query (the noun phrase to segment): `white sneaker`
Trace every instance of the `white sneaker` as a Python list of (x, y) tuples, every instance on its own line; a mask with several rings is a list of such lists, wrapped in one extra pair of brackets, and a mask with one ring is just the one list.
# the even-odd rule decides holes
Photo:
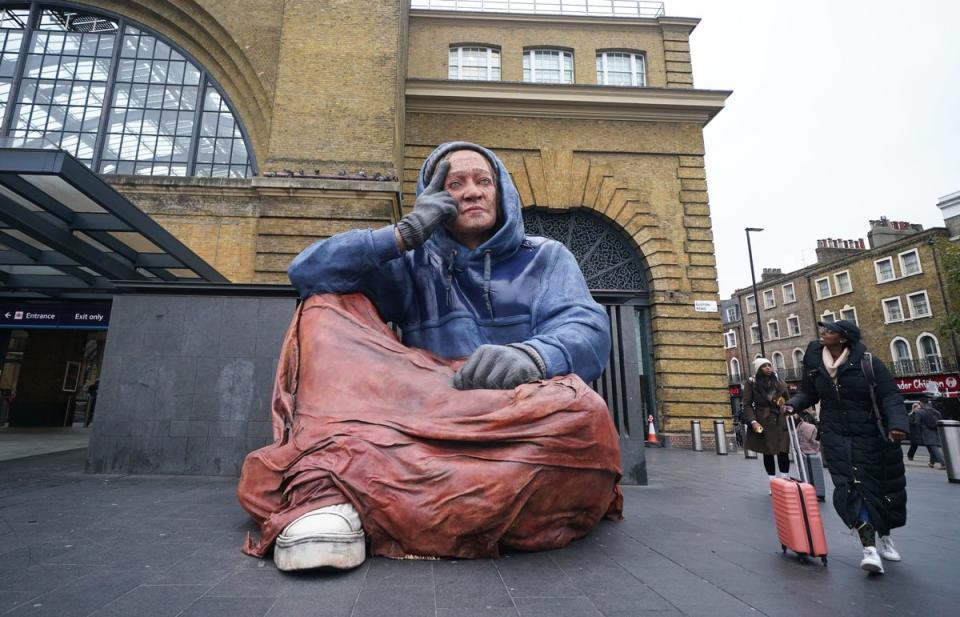
[(279, 570), (290, 571), (324, 567), (339, 569), (350, 569), (361, 565), (365, 558), (365, 539), (358, 513), (351, 504), (345, 503), (324, 507), (304, 514), (288, 525), (277, 538), (274, 551), (274, 562)]
[(860, 567), (868, 572), (880, 574), (884, 573), (882, 561), (876, 547), (870, 546), (863, 548), (863, 558), (860, 564)]
[(879, 539), (877, 548), (880, 555), (883, 559), (896, 562), (901, 561), (901, 556), (895, 547), (893, 542), (891, 536), (887, 535), (888, 536), (879, 536)]

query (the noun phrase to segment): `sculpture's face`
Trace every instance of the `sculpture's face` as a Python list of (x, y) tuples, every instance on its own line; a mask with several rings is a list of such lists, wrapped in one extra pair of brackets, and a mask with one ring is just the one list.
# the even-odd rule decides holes
[(474, 150), (460, 150), (449, 154), (445, 159), (451, 164), (444, 183), (444, 189), (457, 200), (459, 213), (456, 219), (445, 226), (449, 233), (462, 244), (473, 250), (492, 236), (497, 222), (497, 195), (494, 174), (490, 164), (484, 156)]

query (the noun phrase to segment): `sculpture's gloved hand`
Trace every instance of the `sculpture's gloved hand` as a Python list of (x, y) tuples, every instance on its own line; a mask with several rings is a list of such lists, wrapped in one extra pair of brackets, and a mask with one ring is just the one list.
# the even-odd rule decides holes
[(439, 224), (455, 220), (458, 215), (458, 203), (456, 199), (444, 190), (444, 182), (451, 163), (447, 161), (441, 161), (438, 166), (429, 184), (417, 198), (412, 212), (401, 219), (397, 224), (397, 230), (405, 245), (405, 250), (412, 250), (422, 245), (430, 236)]
[(476, 389), (511, 389), (521, 384), (545, 378), (546, 368), (541, 357), (533, 347), (523, 344), (513, 344), (505, 346), (485, 344), (476, 349), (465, 364), (455, 374), (453, 383), (456, 388), (461, 390)]

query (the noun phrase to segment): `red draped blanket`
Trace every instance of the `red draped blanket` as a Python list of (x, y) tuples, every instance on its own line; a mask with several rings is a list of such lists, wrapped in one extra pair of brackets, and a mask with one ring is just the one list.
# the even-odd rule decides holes
[(248, 539), (243, 551), (256, 557), (265, 555), (282, 529), (300, 515), (319, 507), (349, 501), (358, 511), (370, 543), (371, 554), (397, 558), (408, 555), (470, 558), (498, 556), (500, 548), (535, 550), (558, 548), (586, 534), (602, 517), (620, 518), (622, 503), (618, 438), (603, 400), (574, 374), (520, 386), (513, 390), (456, 390), (451, 386), (453, 374), (464, 360), (445, 360), (423, 350), (405, 347), (382, 321), (372, 303), (361, 294), (313, 296), (301, 304), (284, 339), (272, 403), (274, 443), (247, 455), (238, 486), (238, 500), (260, 526), (260, 540)]

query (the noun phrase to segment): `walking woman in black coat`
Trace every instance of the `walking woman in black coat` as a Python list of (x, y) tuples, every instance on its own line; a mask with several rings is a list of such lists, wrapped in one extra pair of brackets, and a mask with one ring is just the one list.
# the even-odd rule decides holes
[(908, 434), (908, 422), (898, 387), (884, 364), (875, 357), (870, 357), (875, 380), (874, 391), (880, 417), (876, 416), (870, 394), (870, 381), (863, 368), (865, 346), (860, 342), (861, 334), (856, 324), (846, 319), (833, 322), (820, 322), (820, 341), (810, 342), (803, 360), (804, 373), (799, 391), (785, 406), (788, 413), (820, 403), (820, 426), (822, 453), (834, 484), (833, 505), (847, 526), (857, 531), (864, 548), (861, 568), (873, 573), (883, 573), (883, 560), (900, 561), (901, 557), (894, 546), (890, 534), (892, 529), (903, 526), (906, 521), (906, 482), (900, 442)]

